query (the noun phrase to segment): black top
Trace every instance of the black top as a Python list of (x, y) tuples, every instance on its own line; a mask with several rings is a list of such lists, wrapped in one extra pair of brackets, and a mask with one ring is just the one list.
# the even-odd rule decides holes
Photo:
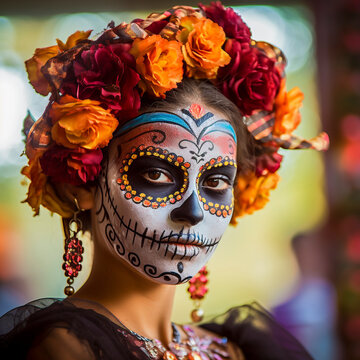
[[(100, 305), (89, 301), (75, 299), (67, 300), (46, 298), (37, 300), (9, 312), (0, 319), (0, 359), (35, 359), (87, 360), (91, 359), (124, 360), (149, 359), (143, 342), (130, 333), (113, 315)], [(255, 303), (230, 309), (227, 313), (199, 326), (220, 336), (224, 336), (240, 348), (246, 359), (273, 360), (305, 360), (312, 359), (300, 343), (274, 321), (270, 314)]]

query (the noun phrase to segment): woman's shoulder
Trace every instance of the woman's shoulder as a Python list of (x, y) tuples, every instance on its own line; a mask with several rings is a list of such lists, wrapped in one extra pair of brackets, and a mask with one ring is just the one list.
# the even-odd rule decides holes
[(232, 308), (223, 314), (212, 319), (200, 325), (201, 328), (227, 338), (231, 342), (235, 344), (240, 348), (244, 355), (245, 359), (280, 360), (309, 360), (313, 359), (297, 339), (296, 339), (281, 326), (276, 321), (271, 314), (255, 301), (254, 303), (244, 305)]
[[(128, 344), (119, 331), (119, 327), (104, 315), (93, 309), (89, 303), (83, 307), (77, 306), (73, 303), (65, 299), (40, 299), (12, 310), (0, 318), (0, 353), (5, 355), (4, 359), (87, 359), (130, 359)], [(48, 354), (46, 358), (44, 354)]]

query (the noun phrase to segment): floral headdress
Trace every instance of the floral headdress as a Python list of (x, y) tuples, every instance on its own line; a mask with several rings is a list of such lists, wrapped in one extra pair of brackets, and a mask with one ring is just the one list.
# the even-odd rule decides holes
[(37, 92), (43, 95), (51, 94), (49, 103), (43, 115), (34, 124), (28, 116), (26, 123), (26, 153), (30, 162), (21, 171), (31, 180), (26, 201), (38, 215), (40, 204), (64, 217), (71, 217), (75, 210), (72, 205), (61, 200), (55, 190), (53, 183), (67, 183), (78, 185), (93, 183), (99, 174), (103, 148), (108, 144), (116, 129), (138, 114), (143, 94), (157, 98), (165, 98), (168, 91), (175, 88), (185, 78), (208, 79), (228, 98), (237, 105), (243, 116), (239, 121), (243, 121), (257, 143), (256, 168), (239, 176), (235, 187), (234, 224), (237, 217), (262, 208), (268, 200), (270, 190), (275, 188), (279, 179), (277, 172), (283, 157), (277, 152), (280, 147), (288, 149), (311, 148), (324, 151), (328, 146), (328, 136), (324, 133), (309, 141), (298, 138), (291, 133), (300, 123), (299, 109), (304, 96), (297, 87), (287, 92), (284, 71), (286, 60), (281, 51), (268, 43), (251, 40), (251, 31), (232, 8), (226, 8), (218, 1), (206, 6), (199, 4), (199, 10), (186, 6), (176, 6), (163, 13), (153, 13), (144, 20), (139, 19), (116, 26), (112, 21), (97, 39), (89, 40), (90, 32), (76, 31), (64, 43), (57, 39), (57, 45), (35, 50), (34, 56), (25, 63), (30, 82)]

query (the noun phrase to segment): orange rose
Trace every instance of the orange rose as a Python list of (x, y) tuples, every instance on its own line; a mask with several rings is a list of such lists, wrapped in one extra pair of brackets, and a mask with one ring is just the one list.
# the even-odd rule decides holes
[(47, 176), (43, 172), (39, 160), (40, 156), (38, 156), (31, 161), (29, 161), (29, 165), (25, 166), (20, 172), (31, 180), (26, 199), (22, 202), (26, 202), (30, 205), (34, 212), (34, 216), (39, 214), (40, 205), (42, 205), (52, 212), (57, 213), (63, 217), (71, 217), (73, 214), (75, 209), (59, 198), (51, 184), (47, 180)]
[(60, 40), (56, 39), (58, 47), (59, 47), (60, 51), (64, 51), (69, 49), (75, 46), (80, 42), (87, 39), (90, 35), (92, 31), (93, 30), (90, 30), (86, 31), (77, 31), (68, 37), (68, 38), (65, 44)]
[(111, 138), (113, 133), (118, 125), (118, 121), (110, 112), (110, 110), (106, 110), (99, 106), (101, 102), (88, 99), (80, 100), (68, 95), (64, 95), (58, 102), (53, 103), (50, 109), (49, 114), (53, 124), (51, 132), (52, 138), (56, 143), (68, 148), (73, 148), (82, 147), (88, 149), (94, 149), (106, 146)]
[(246, 214), (251, 214), (255, 211), (263, 208), (269, 200), (270, 190), (275, 189), (280, 178), (277, 173), (269, 173), (263, 176), (257, 177), (254, 172), (248, 172), (238, 178), (234, 191), (235, 202), (234, 211), (231, 223), (235, 225), (237, 223), (236, 218), (240, 217)]
[(42, 66), (51, 58), (59, 54), (60, 52), (58, 46), (51, 46), (44, 48), (38, 48), (36, 49), (33, 57), (25, 62), (26, 69), (30, 83), (34, 87), (35, 91), (45, 96), (51, 91), (50, 85), (44, 76), (41, 71)]
[(211, 79), (215, 78), (219, 67), (226, 66), (232, 58), (221, 48), (225, 41), (225, 34), (222, 28), (217, 24), (209, 19), (203, 18), (199, 18), (192, 16), (188, 16), (181, 19), (180, 24), (183, 28), (177, 35), (177, 39), (184, 44), (182, 47), (183, 56), (187, 65), (187, 76), (197, 79), (207, 78)]
[(301, 116), (299, 112), (299, 108), (301, 107), (304, 96), (298, 87), (294, 88), (288, 92), (286, 92), (285, 79), (282, 79), (280, 86), (279, 92), (275, 99), (275, 121), (273, 133), (278, 136), (284, 134), (290, 134), (296, 129), (299, 124), (301, 120)]
[(177, 87), (177, 83), (181, 82), (183, 77), (183, 57), (181, 53), (181, 45), (178, 41), (172, 40), (170, 41), (163, 38), (159, 35), (153, 35), (143, 39), (135, 38), (130, 53), (136, 58), (136, 68), (142, 79), (140, 80), (139, 85), (143, 92), (147, 91), (157, 97), (165, 97), (165, 92)]
[(80, 41), (87, 39), (92, 30), (84, 32), (82, 31), (78, 31), (68, 37), (66, 44), (57, 39), (58, 45), (42, 48), (37, 48), (34, 53), (33, 57), (26, 61), (25, 62), (26, 69), (30, 83), (34, 87), (35, 91), (45, 96), (52, 90), (48, 82), (42, 73), (41, 69), (46, 63), (50, 59), (54, 57), (63, 51), (67, 50), (76, 45)]

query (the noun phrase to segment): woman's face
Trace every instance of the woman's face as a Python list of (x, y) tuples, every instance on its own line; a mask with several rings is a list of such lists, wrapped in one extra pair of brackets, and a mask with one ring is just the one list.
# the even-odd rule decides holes
[(97, 234), (106, 241), (113, 253), (143, 275), (155, 281), (168, 284), (179, 284), (190, 279), (204, 266), (214, 251), (231, 219), (233, 206), (233, 184), (236, 173), (236, 137), (234, 129), (226, 117), (200, 104), (192, 104), (177, 111), (146, 113), (126, 123), (115, 136), (109, 148), (109, 154), (104, 164), (95, 198), (96, 202)]

